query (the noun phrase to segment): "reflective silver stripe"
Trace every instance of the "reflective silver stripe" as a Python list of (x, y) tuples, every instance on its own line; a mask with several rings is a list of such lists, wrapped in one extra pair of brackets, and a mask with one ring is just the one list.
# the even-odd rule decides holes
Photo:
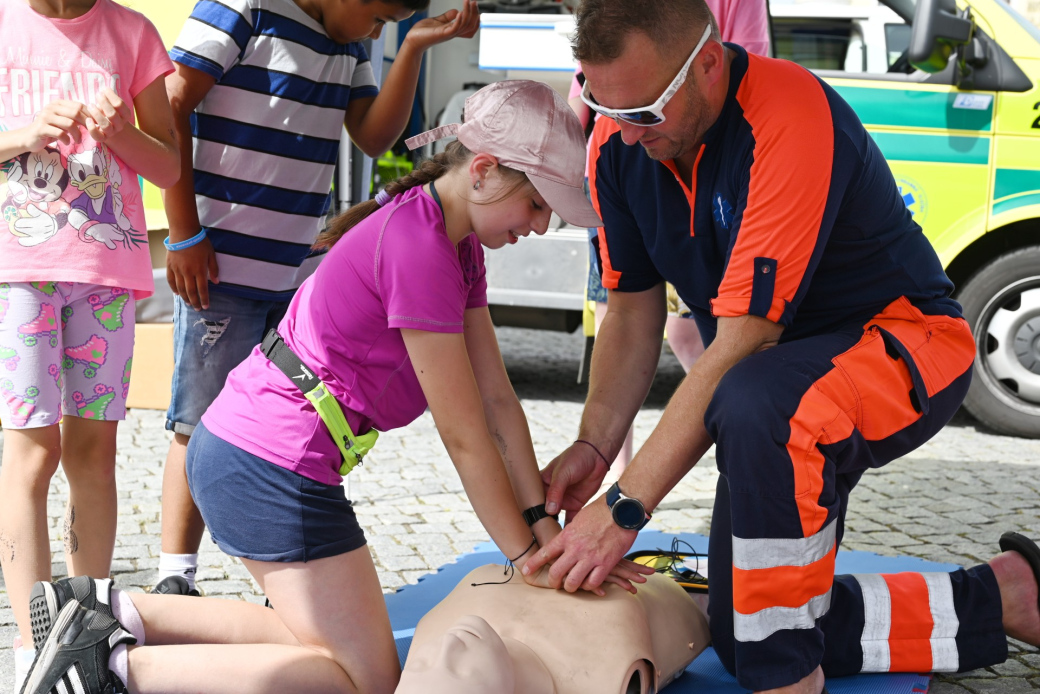
[(736, 537), (732, 538), (733, 567), (745, 570), (766, 569), (784, 566), (805, 566), (820, 560), (834, 549), (836, 537), (836, 518), (817, 533), (807, 538), (795, 539), (745, 539)]
[(954, 603), (951, 579), (949, 573), (921, 573), (928, 588), (930, 610), (933, 621), (933, 628), (930, 641), (932, 654), (932, 670), (940, 672), (956, 672), (959, 667), (959, 654), (955, 638), (959, 629), (959, 622)]
[(826, 593), (813, 598), (800, 607), (773, 607), (760, 610), (748, 616), (734, 611), (734, 635), (737, 641), (746, 642), (760, 642), (779, 630), (789, 629), (810, 629), (815, 627), (815, 620), (826, 614), (830, 606), (831, 592), (829, 588)]
[(861, 672), (888, 672), (891, 666), (889, 645), (888, 641), (891, 629), (891, 598), (887, 584), (881, 576), (876, 574), (854, 574), (853, 578), (860, 584), (864, 606), (864, 625), (860, 640), (863, 657)]

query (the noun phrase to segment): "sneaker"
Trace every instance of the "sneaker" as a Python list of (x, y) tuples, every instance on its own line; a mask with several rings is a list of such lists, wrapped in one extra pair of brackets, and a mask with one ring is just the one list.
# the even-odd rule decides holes
[(154, 594), (162, 594), (192, 596), (196, 597), (200, 596), (200, 592), (196, 589), (191, 589), (186, 579), (180, 576), (169, 576), (160, 581), (151, 591)]
[(112, 579), (94, 579), (84, 575), (52, 582), (37, 582), (33, 587), (30, 597), (30, 614), (33, 642), (33, 647), (38, 650), (48, 634), (57, 615), (68, 602), (77, 602), (89, 610), (94, 610), (114, 619), (111, 604)]
[(21, 692), (25, 694), (52, 694), (64, 692), (74, 692), (86, 694), (129, 694), (126, 686), (107, 666), (113, 648), (120, 644), (134, 644), (137, 640), (121, 627), (115, 619), (98, 611), (87, 609), (74, 600), (69, 600), (54, 619), (53, 627), (39, 650)]

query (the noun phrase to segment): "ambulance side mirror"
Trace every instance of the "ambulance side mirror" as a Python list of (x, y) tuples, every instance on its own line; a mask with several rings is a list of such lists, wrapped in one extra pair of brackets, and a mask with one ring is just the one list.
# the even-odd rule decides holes
[(935, 73), (944, 70), (955, 50), (971, 40), (974, 29), (974, 21), (968, 12), (962, 13), (958, 12), (955, 0), (918, 0), (914, 18), (911, 38), (907, 56), (910, 63), (917, 69), (930, 73)]

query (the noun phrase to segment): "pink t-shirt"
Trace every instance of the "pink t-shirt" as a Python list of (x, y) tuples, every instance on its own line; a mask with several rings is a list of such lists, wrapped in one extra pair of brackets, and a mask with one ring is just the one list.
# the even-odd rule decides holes
[[(83, 142), (71, 145), (58, 145), (0, 163), (0, 281), (64, 281), (122, 287), (133, 290), (138, 299), (152, 294), (153, 282), (144, 211), (138, 175), (104, 144), (97, 144), (82, 130)], [(151, 83), (174, 70), (156, 29), (144, 16), (110, 0), (97, 0), (93, 7), (78, 19), (49, 19), (31, 9), (25, 0), (0, 1), (0, 131), (18, 130), (30, 124), (41, 109), (53, 100), (73, 100), (90, 105), (104, 86), (109, 86), (132, 108), (134, 98)]]
[[(398, 196), (347, 233), (299, 289), (277, 330), (300, 359), (318, 374), (341, 405), (353, 431), (359, 435), (373, 428), (384, 431), (406, 425), (424, 412), (427, 403), (409, 359), (400, 328), (461, 334), (465, 309), (487, 306), (484, 251), (473, 234), (454, 246), (448, 238), (440, 206), (420, 188), (413, 188)], [(325, 484), (340, 484), (341, 454), (326, 427), (300, 390), (257, 349), (228, 376), (224, 389), (203, 416), (202, 421), (213, 434), (265, 460)]]

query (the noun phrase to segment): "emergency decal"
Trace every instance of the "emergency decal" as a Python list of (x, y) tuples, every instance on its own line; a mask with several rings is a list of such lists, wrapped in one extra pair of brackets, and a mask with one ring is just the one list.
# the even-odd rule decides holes
[(928, 216), (928, 199), (922, 186), (917, 180), (901, 175), (897, 175), (896, 180), (899, 192), (907, 208), (911, 213), (915, 222), (923, 226)]
[(716, 192), (713, 198), (713, 202), (712, 207), (714, 220), (724, 229), (729, 229), (734, 216), (734, 210), (730, 202), (724, 198), (720, 193)]

